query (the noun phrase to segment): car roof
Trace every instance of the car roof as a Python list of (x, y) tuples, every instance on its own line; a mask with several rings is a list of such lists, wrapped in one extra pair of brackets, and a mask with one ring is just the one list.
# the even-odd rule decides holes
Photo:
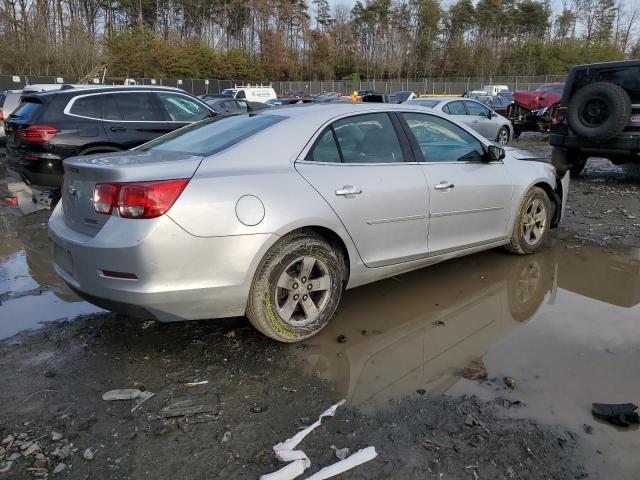
[(143, 91), (147, 90), (168, 91), (191, 95), (189, 93), (180, 88), (154, 85), (127, 86), (123, 85), (96, 85), (94, 86), (82, 86), (78, 88), (71, 86), (71, 88), (65, 88), (57, 90), (53, 90), (42, 92), (33, 92), (43, 96), (52, 96), (64, 94), (71, 95), (93, 93), (103, 93), (117, 91)]
[[(376, 103), (358, 103), (346, 102), (344, 103), (314, 104), (306, 104), (286, 105), (278, 107), (277, 111), (272, 109), (261, 110), (254, 113), (260, 115), (276, 115), (303, 121), (306, 117), (314, 122), (324, 123), (336, 117), (349, 114), (403, 111), (412, 111), (425, 113), (424, 107), (414, 106), (406, 103), (402, 104)], [(436, 111), (434, 114), (439, 115)]]

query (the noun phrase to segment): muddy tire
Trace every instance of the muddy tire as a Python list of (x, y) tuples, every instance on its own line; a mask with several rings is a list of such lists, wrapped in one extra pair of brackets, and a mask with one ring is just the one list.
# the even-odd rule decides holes
[(496, 137), (495, 142), (502, 145), (507, 145), (510, 139), (510, 133), (508, 128), (503, 126), (499, 129)]
[(247, 308), (247, 316), (254, 327), (267, 336), (281, 342), (291, 343), (301, 341), (316, 334), (325, 327), (333, 316), (341, 298), (344, 286), (345, 268), (342, 254), (323, 239), (312, 235), (297, 233), (285, 236), (272, 247), (260, 263), (254, 278), (249, 296)]
[(620, 134), (630, 121), (631, 109), (631, 99), (625, 90), (615, 84), (604, 82), (598, 82), (586, 86), (577, 91), (569, 101), (567, 112), (567, 120), (572, 130), (579, 136), (596, 141), (607, 140)]
[(549, 233), (552, 213), (550, 200), (544, 190), (538, 187), (532, 187), (525, 195), (520, 205), (514, 226), (510, 242), (506, 247), (508, 251), (518, 254), (529, 254), (538, 251), (543, 245)]

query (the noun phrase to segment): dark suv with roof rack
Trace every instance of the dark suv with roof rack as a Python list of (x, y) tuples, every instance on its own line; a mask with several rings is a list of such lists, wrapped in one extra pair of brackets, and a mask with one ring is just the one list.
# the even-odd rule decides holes
[(160, 87), (135, 87), (131, 86), (111, 87), (100, 86), (95, 88), (64, 88), (60, 90), (23, 96), (21, 104), (5, 121), (8, 167), (18, 173), (27, 184), (57, 187), (61, 185), (63, 172), (62, 162), (66, 157), (125, 150), (135, 147), (186, 125), (215, 115), (211, 108), (197, 98), (179, 89)]
[(579, 175), (584, 168), (589, 156), (607, 157), (613, 164), (640, 163), (640, 60), (629, 61), (610, 62), (577, 66), (570, 69), (561, 100), (553, 115), (550, 133), (550, 142), (553, 147), (553, 162), (559, 173), (569, 170), (573, 176)]

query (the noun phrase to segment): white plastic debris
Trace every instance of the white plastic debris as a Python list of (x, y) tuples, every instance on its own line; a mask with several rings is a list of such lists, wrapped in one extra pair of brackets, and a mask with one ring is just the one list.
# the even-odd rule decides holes
[(286, 462), (294, 462), (273, 473), (261, 476), (259, 480), (291, 480), (301, 475), (305, 469), (309, 468), (311, 463), (306, 454), (301, 450), (295, 450), (295, 448), (308, 434), (320, 425), (323, 417), (328, 416), (334, 416), (338, 407), (344, 404), (346, 400), (343, 400), (333, 405), (323, 412), (315, 423), (305, 428), (289, 439), (274, 446), (273, 448), (275, 456), (281, 461)]
[(185, 387), (192, 387), (200, 385), (208, 384), (208, 380), (204, 380), (206, 381), (199, 381), (189, 382), (184, 384)]
[(138, 389), (116, 389), (105, 392), (102, 396), (102, 399), (106, 401), (125, 400), (132, 400), (138, 398), (142, 392)]
[(306, 468), (304, 464), (304, 460), (296, 460), (277, 471), (270, 474), (262, 475), (259, 480), (289, 480), (294, 479), (304, 473)]
[(345, 459), (335, 463), (322, 469), (306, 479), (307, 480), (324, 480), (340, 474), (355, 467), (374, 459), (377, 455), (375, 448), (376, 447), (370, 446), (355, 453)]

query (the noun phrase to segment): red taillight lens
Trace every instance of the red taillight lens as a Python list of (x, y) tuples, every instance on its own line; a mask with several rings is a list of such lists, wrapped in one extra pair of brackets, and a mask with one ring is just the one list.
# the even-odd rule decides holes
[(4, 115), (1, 109), (0, 110), (0, 121), (4, 121)]
[(553, 124), (558, 124), (564, 121), (566, 117), (566, 113), (567, 109), (566, 107), (556, 107), (551, 120)]
[(18, 204), (18, 198), (16, 197), (9, 197), (4, 199), (6, 205), (13, 206), (17, 206)]
[(98, 213), (110, 215), (115, 207), (121, 217), (134, 219), (147, 218), (154, 218), (162, 215), (167, 212), (187, 185), (188, 179), (157, 181), (133, 183), (97, 184), (94, 190), (94, 210)]
[(55, 128), (50, 126), (42, 125), (32, 125), (25, 129), (19, 130), (16, 133), (17, 136), (24, 141), (34, 143), (43, 143), (48, 141), (52, 139), (59, 131)]

